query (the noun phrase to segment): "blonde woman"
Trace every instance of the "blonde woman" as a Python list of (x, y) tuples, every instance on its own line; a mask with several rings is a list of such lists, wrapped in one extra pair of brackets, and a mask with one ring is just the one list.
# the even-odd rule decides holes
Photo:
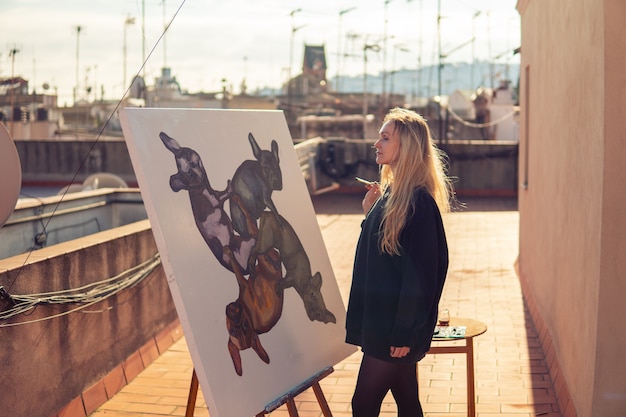
[(429, 349), (438, 313), (438, 306), (448, 267), (448, 251), (441, 213), (449, 212), (450, 184), (444, 172), (441, 155), (433, 142), (426, 121), (417, 113), (405, 109), (395, 108), (386, 115), (375, 144), (376, 160), (380, 167), (380, 182), (366, 185), (367, 191), (362, 203), (366, 215), (357, 246), (346, 324), (346, 342), (362, 347), (363, 357), (352, 402), (353, 417), (374, 417), (379, 415), (381, 403), (390, 389), (397, 404), (399, 417), (422, 417), (423, 413), (419, 400), (416, 373), (416, 363), (423, 358)]

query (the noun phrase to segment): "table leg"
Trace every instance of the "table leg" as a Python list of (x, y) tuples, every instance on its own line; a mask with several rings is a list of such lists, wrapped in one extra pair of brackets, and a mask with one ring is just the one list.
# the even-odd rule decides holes
[(186, 408), (185, 417), (193, 417), (198, 393), (199, 383), (196, 372), (194, 367), (191, 381), (189, 394)]
[(466, 357), (467, 379), (467, 387), (468, 417), (475, 417), (476, 412), (475, 405), (475, 393), (474, 370), (473, 338), (468, 338), (466, 341)]

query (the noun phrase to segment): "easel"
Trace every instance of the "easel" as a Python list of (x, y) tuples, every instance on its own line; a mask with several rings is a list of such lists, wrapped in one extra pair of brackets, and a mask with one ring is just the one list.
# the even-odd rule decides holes
[[(286, 403), (290, 417), (298, 417), (298, 413), (295, 402), (295, 397), (311, 387), (314, 392), (324, 417), (332, 417), (332, 414), (321, 388), (319, 381), (330, 374), (334, 371), (334, 367), (328, 367), (294, 388), (290, 391), (270, 403), (259, 413), (254, 417), (260, 417), (270, 413), (281, 406)], [(186, 410), (185, 417), (193, 417), (196, 402), (199, 384), (195, 369), (194, 370), (192, 376), (189, 395)]]

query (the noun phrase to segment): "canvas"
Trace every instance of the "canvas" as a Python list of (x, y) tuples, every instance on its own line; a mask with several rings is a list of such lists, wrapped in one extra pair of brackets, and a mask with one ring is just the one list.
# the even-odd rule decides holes
[(203, 393), (212, 417), (238, 417), (258, 414), (267, 405), (316, 374), (346, 358), (356, 349), (345, 344), (345, 310), (283, 113), (279, 111), (192, 109), (125, 108), (120, 113), (123, 131), (167, 278)]

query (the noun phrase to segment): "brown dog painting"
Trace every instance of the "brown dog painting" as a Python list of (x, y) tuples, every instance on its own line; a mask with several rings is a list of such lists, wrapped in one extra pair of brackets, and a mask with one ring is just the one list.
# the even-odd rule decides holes
[[(321, 293), (322, 277), (319, 272), (312, 274), (310, 260), (294, 229), (284, 217), (280, 215), (272, 199), (272, 192), (282, 190), (282, 178), (277, 142), (272, 140), (269, 150), (261, 149), (251, 132), (247, 137), (255, 159), (243, 161), (236, 169), (225, 190), (219, 191), (212, 187), (200, 155), (195, 150), (182, 146), (165, 132), (161, 132), (159, 136), (164, 145), (175, 157), (177, 172), (170, 176), (169, 186), (175, 193), (185, 189), (188, 193), (195, 225), (213, 254), (222, 266), (234, 274), (238, 288), (238, 298), (227, 305), (225, 310), (228, 339), (227, 345), (236, 373), (241, 376), (244, 371), (240, 352), (251, 348), (263, 362), (270, 363), (270, 356), (261, 343), (259, 335), (269, 332), (281, 318), (284, 301), (284, 291), (293, 287), (302, 300), (309, 320), (327, 323), (337, 323), (334, 314), (327, 309)], [(224, 207), (227, 201), (231, 216)]]
[[(279, 288), (277, 284), (281, 279), (280, 258), (276, 249), (272, 249), (257, 258), (257, 265), (253, 271), (246, 280), (237, 263), (233, 261), (233, 268), (239, 287), (239, 296), (237, 300), (229, 304), (226, 309), (226, 321), (229, 334), (228, 349), (237, 374), (241, 376), (243, 372), (240, 351), (251, 347), (264, 362), (269, 363), (270, 357), (262, 346), (258, 336), (271, 330), (278, 321), (282, 314), (283, 304), (283, 290)], [(231, 249), (225, 246), (224, 250), (228, 253)]]
[(294, 288), (302, 300), (309, 319), (326, 323), (337, 323), (334, 314), (327, 309), (321, 293), (322, 278), (319, 272), (312, 274), (310, 261), (302, 244), (295, 231), (288, 221), (281, 216), (266, 211), (261, 215), (258, 233), (256, 237), (256, 242), (249, 259), (249, 268), (254, 268), (254, 263), (257, 256), (275, 248), (279, 251), (281, 261), (285, 269), (284, 276), (278, 285), (278, 289)]

